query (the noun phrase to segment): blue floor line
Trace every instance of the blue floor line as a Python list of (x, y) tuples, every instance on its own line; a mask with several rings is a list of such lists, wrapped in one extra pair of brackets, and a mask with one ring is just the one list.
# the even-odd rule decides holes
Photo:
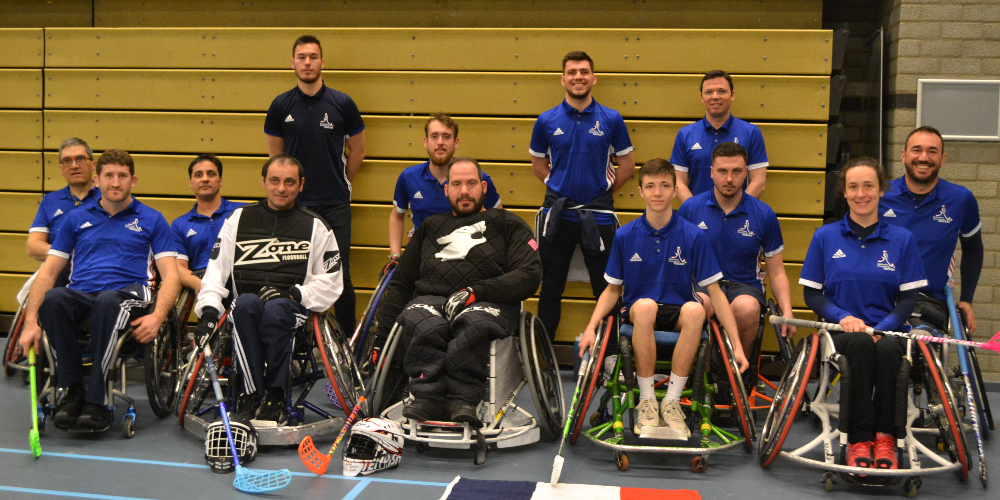
[(358, 495), (372, 482), (368, 479), (360, 479), (358, 483), (348, 494), (344, 496), (342, 500), (355, 500)]
[(0, 491), (6, 491), (44, 495), (103, 500), (148, 500), (135, 497), (126, 497), (84, 493), (80, 492), (67, 492), (65, 491), (15, 487), (11, 486), (0, 486)]

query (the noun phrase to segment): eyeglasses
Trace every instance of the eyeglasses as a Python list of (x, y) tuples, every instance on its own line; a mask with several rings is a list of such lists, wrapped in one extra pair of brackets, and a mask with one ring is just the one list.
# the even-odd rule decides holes
[(90, 160), (90, 158), (83, 156), (78, 156), (73, 158), (63, 158), (59, 161), (64, 167), (68, 167), (72, 166), (74, 162), (79, 165), (83, 166), (85, 162)]

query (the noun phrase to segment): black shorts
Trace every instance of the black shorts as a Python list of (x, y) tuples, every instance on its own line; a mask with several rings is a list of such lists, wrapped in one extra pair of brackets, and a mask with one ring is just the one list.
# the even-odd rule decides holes
[[(761, 287), (732, 281), (720, 280), (718, 283), (730, 303), (737, 297), (741, 295), (748, 295), (757, 300), (763, 310), (766, 306), (766, 297)], [(708, 295), (707, 287), (696, 287), (695, 291)]]
[[(657, 304), (658, 308), (655, 321), (654, 330), (659, 331), (677, 331), (676, 327), (679, 317), (681, 306), (669, 304)], [(630, 318), (628, 306), (622, 308), (621, 317), (622, 324), (634, 325)]]

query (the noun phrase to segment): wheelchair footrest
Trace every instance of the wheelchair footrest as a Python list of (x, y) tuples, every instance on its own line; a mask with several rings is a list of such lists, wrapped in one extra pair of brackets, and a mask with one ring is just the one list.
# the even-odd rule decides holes
[(645, 439), (653, 439), (688, 441), (689, 435), (682, 433), (678, 430), (667, 427), (659, 426), (646, 426), (641, 429), (641, 431), (638, 438)]

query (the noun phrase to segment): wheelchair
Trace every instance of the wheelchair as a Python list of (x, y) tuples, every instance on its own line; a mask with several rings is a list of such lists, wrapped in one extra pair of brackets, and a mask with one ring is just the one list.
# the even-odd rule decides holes
[[(539, 318), (527, 311), (521, 311), (517, 333), (491, 343), (490, 349), (486, 399), (477, 408), (482, 427), (471, 426), (467, 423), (445, 422), (413, 422), (401, 415), (406, 395), (406, 377), (398, 363), (393, 361), (400, 346), (401, 327), (395, 323), (374, 364), (374, 372), (369, 383), (368, 415), (377, 415), (398, 422), (404, 431), (406, 439), (416, 442), (419, 450), (427, 447), (465, 449), (475, 447), (474, 465), (484, 464), (488, 445), (492, 444), (499, 448), (508, 448), (538, 442), (542, 436), (552, 441), (561, 435), (565, 411), (560, 372), (550, 340)], [(535, 416), (513, 401), (527, 384), (539, 416)]]
[[(741, 446), (750, 452), (756, 431), (753, 416), (729, 338), (714, 321), (706, 322), (689, 379), (692, 388), (683, 390), (681, 403), (689, 412), (688, 424), (694, 431), (689, 442), (695, 446), (672, 446), (627, 444), (625, 427), (634, 437), (635, 407), (639, 393), (635, 374), (631, 340), (632, 325), (618, 325), (618, 319), (612, 314), (599, 324), (592, 357), (580, 382), (580, 392), (570, 425), (570, 442), (575, 443), (581, 431), (585, 415), (597, 389), (601, 386), (605, 388), (597, 409), (590, 417), (591, 428), (582, 433), (593, 442), (612, 450), (619, 470), (627, 471), (630, 465), (628, 452), (688, 454), (694, 455), (690, 465), (694, 472), (703, 473), (708, 465), (708, 454)], [(724, 407), (728, 408), (741, 436), (736, 435), (713, 423), (711, 415)], [(605, 354), (610, 340), (618, 328), (619, 354), (611, 369), (606, 369)], [(680, 334), (676, 332), (654, 331), (657, 347), (675, 345)], [(710, 369), (710, 349), (718, 353), (721, 359), (720, 374)], [(656, 370), (669, 369), (670, 362), (657, 360)], [(668, 379), (657, 382), (657, 398), (663, 398), (666, 392), (658, 388)]]
[(398, 264), (390, 263), (379, 280), (373, 294), (365, 308), (353, 335), (350, 340), (350, 346), (353, 351), (356, 363), (363, 376), (371, 376), (374, 368), (374, 360), (377, 359), (379, 346), (376, 341), (376, 332), (378, 328), (377, 317), (382, 298)]
[[(285, 403), (288, 420), (284, 424), (272, 427), (259, 426), (257, 430), (259, 445), (297, 445), (307, 435), (315, 438), (337, 433), (365, 388), (345, 335), (331, 313), (310, 313), (305, 323), (293, 333), (288, 386), (285, 391)], [(219, 402), (215, 400), (203, 350), (197, 346), (192, 357), (184, 390), (179, 400), (178, 413), (180, 425), (203, 440), (209, 425), (219, 417)], [(233, 409), (240, 390), (238, 367), (233, 358), (234, 334), (230, 308), (220, 319), (216, 328), (207, 338), (196, 340), (210, 346), (228, 407)], [(337, 416), (333, 411), (307, 399), (316, 383), (327, 378), (332, 388), (331, 405), (344, 416)]]
[[(954, 390), (944, 371), (937, 350), (918, 340), (906, 340), (906, 353), (898, 379), (896, 401), (896, 426), (905, 429), (905, 435), (896, 439), (897, 459), (901, 468), (904, 464), (903, 457), (907, 457), (908, 468), (891, 469), (870, 469), (843, 465), (848, 447), (847, 432), (850, 414), (848, 394), (850, 390), (850, 372), (846, 358), (836, 352), (829, 331), (820, 330), (800, 342), (784, 372), (762, 430), (758, 451), (761, 464), (767, 468), (780, 456), (797, 463), (822, 469), (821, 483), (828, 492), (832, 490), (837, 472), (845, 481), (868, 485), (895, 485), (905, 478), (903, 490), (910, 498), (914, 497), (921, 485), (921, 476), (954, 470), (963, 481), (967, 480), (970, 460)], [(791, 451), (781, 451), (794, 419), (800, 413), (813, 413), (823, 426), (820, 435)], [(916, 437), (921, 434), (935, 434), (941, 449), (947, 456), (941, 456)], [(807, 393), (810, 376), (816, 368), (818, 364), (818, 386), (810, 399)], [(806, 455), (821, 445), (822, 452), (819, 458)], [(836, 429), (832, 426), (831, 417), (840, 419)], [(839, 374), (839, 387), (834, 385), (834, 374)]]

